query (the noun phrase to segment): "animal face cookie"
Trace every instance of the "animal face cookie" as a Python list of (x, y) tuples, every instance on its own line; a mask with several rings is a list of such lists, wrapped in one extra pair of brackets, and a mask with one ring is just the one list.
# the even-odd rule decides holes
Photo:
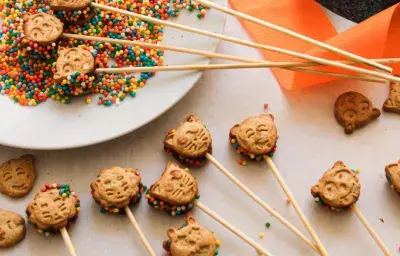
[(0, 192), (6, 195), (13, 197), (20, 197), (24, 196), (30, 192), (34, 184), (35, 180), (35, 176), (34, 157), (31, 155), (25, 155), (16, 159), (12, 159), (4, 163), (0, 167)]
[(60, 189), (56, 188), (50, 188), (43, 191), (43, 190), (36, 195), (33, 202), (28, 205), (27, 209), (28, 219), (32, 224), (36, 224), (39, 229), (44, 230), (58, 230), (68, 225), (68, 221), (72, 219), (78, 215), (77, 205), (79, 201), (76, 196), (65, 196), (61, 195)]
[(174, 229), (169, 229), (167, 233), (170, 240), (164, 243), (164, 248), (171, 253), (172, 256), (214, 256), (216, 249), (216, 240), (213, 234), (208, 230), (198, 224), (194, 217), (188, 214), (186, 220), (186, 226), (178, 230)]
[(25, 23), (24, 24), (24, 32), (25, 36), (23, 40), (23, 43), (33, 42), (42, 44), (46, 45), (56, 41), (61, 35), (63, 31), (63, 24), (59, 19), (54, 16), (44, 13), (38, 13), (36, 14), (28, 14), (24, 16)]
[(66, 11), (71, 10), (80, 10), (84, 9), (90, 5), (91, 1), (92, 0), (51, 0), (51, 9), (56, 10)]
[(383, 110), (387, 112), (391, 112), (400, 114), (400, 83), (392, 82), (391, 81), (390, 88), (389, 97), (388, 97), (383, 106)]
[(176, 130), (174, 133), (169, 134), (166, 138), (164, 142), (165, 146), (173, 150), (179, 154), (191, 158), (195, 158), (203, 156), (211, 150), (211, 135), (199, 118), (194, 115), (189, 115), (184, 121)]
[(324, 203), (332, 207), (337, 208), (345, 208), (350, 206), (357, 201), (360, 195), (360, 190), (361, 186), (359, 181), (356, 175), (343, 163), (343, 162), (339, 161), (334, 164), (334, 166), (325, 173), (319, 181), (318, 184), (314, 185), (311, 190), (311, 194), (315, 197), (319, 197)]
[(26, 231), (25, 225), (25, 221), (19, 214), (12, 212), (6, 210), (0, 209), (0, 248), (7, 248), (13, 246), (19, 242), (25, 237)]
[(182, 169), (176, 164), (172, 162), (169, 162), (164, 172), (159, 180), (152, 186), (151, 185), (150, 193), (153, 197), (157, 198), (176, 206), (186, 205), (194, 200), (198, 192), (198, 188), (197, 183), (193, 176), (189, 173)]
[(123, 208), (129, 205), (133, 197), (137, 195), (140, 191), (141, 178), (140, 173), (136, 170), (128, 168), (113, 167), (110, 169), (103, 169), (100, 173), (97, 179), (91, 183), (92, 193), (95, 200), (105, 208), (107, 209), (111, 207)]
[(394, 189), (399, 193), (400, 193), (400, 164), (398, 163), (394, 164), (390, 164), (386, 166), (385, 170), (386, 176), (388, 180), (393, 186)]
[(276, 127), (274, 123), (274, 118), (271, 114), (264, 115), (257, 116), (248, 118), (240, 124), (238, 124), (231, 128), (230, 133), (230, 137), (235, 138), (239, 145), (247, 151), (253, 154), (259, 155), (263, 155), (267, 154), (272, 151), (276, 143), (278, 136)]
[(54, 79), (58, 82), (66, 78), (70, 75), (74, 73), (79, 72), (82, 74), (88, 74), (94, 70), (94, 58), (92, 54), (88, 51), (84, 49), (80, 48), (59, 48), (58, 53), (58, 58), (56, 63), (56, 67), (57, 71), (54, 75)]
[(374, 107), (371, 101), (366, 97), (360, 93), (351, 91), (343, 94), (336, 100), (334, 114), (335, 112), (335, 117), (340, 125), (342, 125), (346, 134), (350, 134), (356, 129), (364, 126), (381, 115), (380, 110)]

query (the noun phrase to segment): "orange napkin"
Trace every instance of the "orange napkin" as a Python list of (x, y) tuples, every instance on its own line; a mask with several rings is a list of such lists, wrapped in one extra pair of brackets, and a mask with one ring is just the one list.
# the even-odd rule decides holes
[[(400, 9), (399, 4), (395, 5), (346, 31), (338, 34), (319, 4), (312, 0), (255, 0), (251, 1), (245, 0), (229, 0), (233, 9), (289, 29), (347, 51), (369, 58), (379, 58), (400, 57)], [(240, 20), (242, 24), (255, 42), (275, 46), (332, 60), (344, 59), (341, 56), (331, 53), (307, 43), (244, 20)], [(279, 69), (271, 69), (281, 86), (289, 90), (327, 82), (338, 79), (337, 78), (283, 70)], [(271, 61), (302, 61), (292, 57), (261, 50), (264, 58)], [(393, 65), (394, 73), (400, 71), (400, 65)], [(338, 71), (338, 69), (324, 67), (323, 70)]]

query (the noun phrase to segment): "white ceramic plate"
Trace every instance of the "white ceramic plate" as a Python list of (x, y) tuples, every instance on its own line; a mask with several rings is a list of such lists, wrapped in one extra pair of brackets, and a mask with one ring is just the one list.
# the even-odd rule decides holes
[[(84, 98), (74, 99), (72, 104), (66, 105), (50, 100), (36, 107), (23, 107), (14, 103), (6, 96), (0, 96), (0, 144), (16, 147), (35, 149), (62, 149), (86, 146), (106, 141), (126, 134), (148, 123), (166, 111), (182, 98), (197, 82), (202, 73), (197, 71), (188, 72), (158, 72), (155, 77), (151, 78), (145, 87), (139, 89), (136, 98), (127, 97), (121, 105), (110, 107), (98, 106), (95, 102), (89, 105), (84, 102)], [(218, 40), (166, 27), (164, 37), (164, 44), (199, 49), (212, 52), (216, 50)], [(208, 10), (205, 18), (200, 20), (196, 17), (196, 13), (182, 10), (179, 17), (173, 21), (182, 24), (218, 33), (222, 33), (225, 21), (225, 15), (215, 10)], [(165, 55), (165, 64), (208, 64), (210, 60), (204, 57), (167, 51)], [(226, 0), (215, 0), (216, 3), (226, 5)], [(98, 97), (93, 97), (94, 102)]]

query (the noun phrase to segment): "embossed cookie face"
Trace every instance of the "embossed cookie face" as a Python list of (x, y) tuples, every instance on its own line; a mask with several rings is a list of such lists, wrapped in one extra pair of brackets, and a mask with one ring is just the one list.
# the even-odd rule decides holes
[(394, 164), (390, 164), (386, 166), (385, 171), (387, 179), (388, 179), (393, 186), (395, 190), (399, 193), (400, 193), (400, 164), (398, 163)]
[(94, 69), (94, 58), (92, 54), (88, 51), (84, 49), (80, 48), (60, 48), (58, 52), (58, 58), (56, 63), (56, 67), (57, 71), (54, 75), (54, 79), (58, 82), (61, 80), (65, 79), (70, 75), (74, 73), (79, 72), (82, 74), (86, 74), (92, 72)]
[(186, 221), (187, 225), (179, 230), (173, 229), (168, 229), (168, 236), (171, 242), (170, 251), (172, 256), (213, 256), (216, 250), (216, 241), (214, 235), (210, 231), (199, 225), (196, 221), (192, 215), (188, 215)]
[(63, 25), (61, 21), (55, 17), (51, 15), (43, 13), (40, 13), (32, 15), (30, 14), (24, 17), (25, 22), (24, 25), (24, 33), (25, 35), (24, 42), (34, 42), (44, 44), (48, 44), (53, 42), (57, 40), (61, 35), (63, 31)]
[(251, 153), (259, 155), (263, 155), (269, 153), (274, 147), (276, 143), (277, 139), (277, 129), (274, 123), (274, 119), (272, 115), (259, 115), (261, 116), (251, 117), (246, 119), (240, 124), (236, 125), (232, 128), (230, 132), (230, 136), (236, 138), (240, 146)]
[(199, 118), (193, 115), (189, 115), (184, 121), (176, 130), (175, 132), (167, 136), (164, 142), (165, 146), (171, 149), (184, 156), (192, 158), (203, 156), (210, 150), (211, 146), (211, 134), (202, 123)]
[(91, 0), (51, 0), (51, 9), (56, 10), (80, 10), (85, 8), (89, 6), (91, 2)]
[(0, 167), (0, 192), (9, 196), (16, 197), (20, 197), (25, 195), (30, 192), (33, 186), (35, 179), (34, 157), (31, 155), (25, 155), (20, 158), (10, 160), (4, 163)]
[(26, 230), (25, 225), (25, 221), (19, 214), (12, 212), (6, 210), (0, 209), (0, 248), (7, 248), (12, 246), (16, 244), (20, 241), (25, 237)]
[(77, 215), (77, 211), (76, 206), (79, 200), (74, 196), (64, 196), (60, 195), (60, 190), (56, 188), (51, 188), (44, 191), (42, 191), (37, 194), (36, 195), (33, 202), (29, 204), (27, 209), (28, 217), (31, 222), (32, 223), (37, 225), (39, 229), (47, 230), (48, 229), (59, 229), (68, 225), (68, 220), (73, 218)]
[(335, 117), (337, 120), (344, 128), (345, 133), (350, 134), (356, 129), (366, 125), (371, 121), (379, 117), (381, 113), (379, 109), (375, 108), (372, 103), (368, 98), (361, 94), (357, 92), (347, 92), (339, 96), (335, 104)]
[(172, 162), (169, 162), (163, 174), (159, 180), (151, 187), (150, 192), (151, 195), (164, 201), (177, 206), (182, 205), (189, 203), (194, 200), (198, 192), (198, 188), (197, 183), (193, 176), (189, 173), (182, 169), (176, 164)]
[(97, 179), (91, 183), (91, 187), (93, 192), (94, 199), (104, 207), (107, 208), (114, 206), (118, 208), (122, 208), (129, 205), (132, 198), (139, 193), (141, 181), (141, 177), (138, 171), (130, 168), (113, 167), (110, 169), (103, 169), (100, 173)]
[(389, 97), (388, 97), (383, 106), (383, 110), (387, 112), (399, 113), (400, 115), (400, 83), (392, 82), (391, 81), (390, 88)]
[(361, 186), (357, 177), (342, 161), (338, 161), (331, 169), (327, 171), (319, 181), (318, 184), (312, 187), (311, 192), (314, 197), (320, 197), (323, 202), (332, 207), (341, 208), (349, 207), (358, 200), (360, 194), (360, 190)]

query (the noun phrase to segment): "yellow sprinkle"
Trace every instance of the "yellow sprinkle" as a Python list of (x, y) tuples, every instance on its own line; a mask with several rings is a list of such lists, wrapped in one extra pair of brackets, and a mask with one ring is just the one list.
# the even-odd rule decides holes
[(76, 210), (78, 212), (80, 212), (80, 207), (77, 207)]
[(246, 161), (242, 161), (242, 165), (245, 166), (247, 165), (247, 162)]
[(65, 194), (64, 192), (62, 195), (63, 198), (66, 198), (67, 196), (66, 192)]
[(191, 171), (188, 169), (190, 168), (188, 168), (183, 169), (187, 172)]
[(260, 232), (259, 234), (259, 238), (261, 238), (261, 239), (265, 237), (263, 236), (265, 236), (263, 232)]
[(250, 158), (253, 159), (255, 158), (255, 155), (254, 154), (250, 154)]
[(231, 141), (232, 144), (236, 143), (236, 140), (232, 138)]
[(360, 171), (360, 168), (356, 168), (355, 171), (357, 173), (361, 172)]
[(119, 211), (118, 207), (117, 209), (116, 207), (113, 211), (114, 213), (118, 213)]
[(221, 244), (221, 240), (216, 240), (216, 246), (218, 246), (218, 248)]

